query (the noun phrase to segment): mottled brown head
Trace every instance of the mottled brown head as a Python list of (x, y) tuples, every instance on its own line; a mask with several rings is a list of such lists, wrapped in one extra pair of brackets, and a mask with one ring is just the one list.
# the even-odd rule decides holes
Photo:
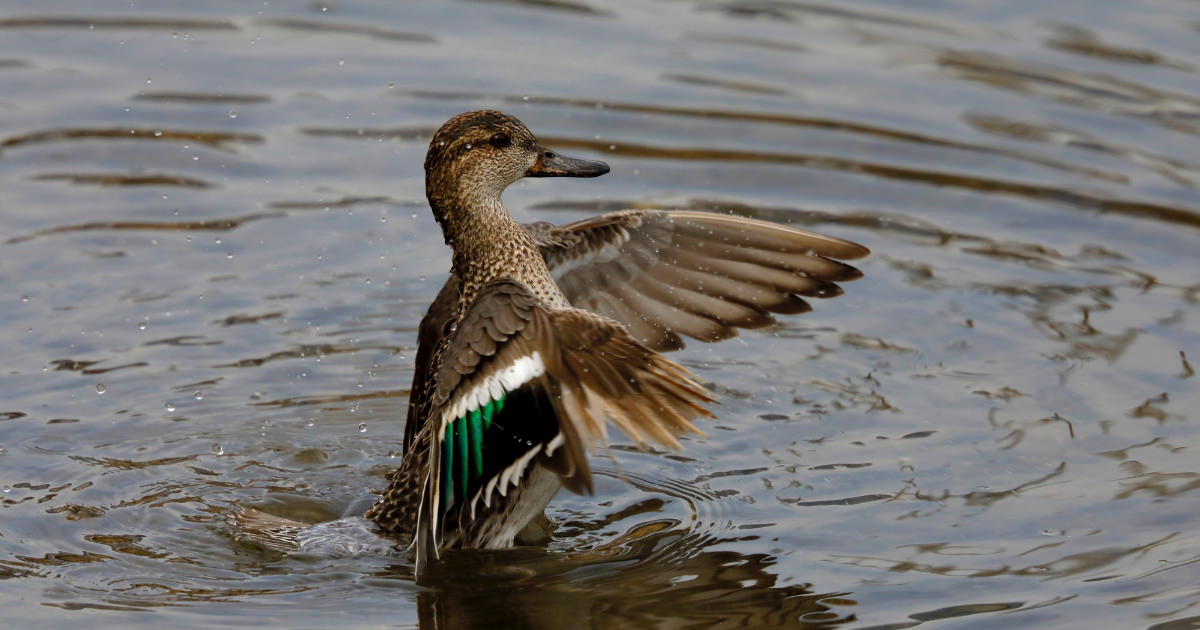
[(454, 209), (498, 200), (505, 188), (523, 176), (544, 177), (552, 176), (593, 177), (609, 172), (605, 163), (564, 157), (542, 147), (525, 125), (515, 118), (498, 111), (484, 110), (464, 113), (450, 119), (434, 134), (425, 160), (426, 192), (436, 217), (445, 227), (446, 213)]

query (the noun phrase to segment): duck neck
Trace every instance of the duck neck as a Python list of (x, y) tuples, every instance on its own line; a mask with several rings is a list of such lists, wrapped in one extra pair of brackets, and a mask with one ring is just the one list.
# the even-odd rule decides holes
[[(545, 293), (544, 298), (557, 302), (562, 299), (548, 272), (541, 254), (532, 238), (508, 213), (497, 195), (469, 194), (450, 197), (428, 196), (435, 216), (442, 227), (444, 238), (453, 251), (452, 270), (462, 283), (462, 299), (469, 303), (478, 289), (491, 280), (509, 278), (528, 284), (538, 293)], [(553, 290), (538, 288), (549, 285)]]

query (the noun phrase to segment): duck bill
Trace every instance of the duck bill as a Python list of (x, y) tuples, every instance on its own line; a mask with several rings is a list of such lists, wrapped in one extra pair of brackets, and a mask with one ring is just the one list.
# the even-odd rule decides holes
[(542, 149), (539, 153), (535, 164), (524, 174), (528, 177), (596, 177), (607, 173), (610, 169), (608, 165), (602, 162), (564, 156), (550, 150)]

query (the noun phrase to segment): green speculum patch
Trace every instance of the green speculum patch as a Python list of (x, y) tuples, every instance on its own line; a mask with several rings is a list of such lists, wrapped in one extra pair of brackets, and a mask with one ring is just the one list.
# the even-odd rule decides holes
[(454, 420), (446, 427), (442, 443), (442, 459), (441, 482), (442, 499), (440, 511), (444, 514), (454, 502), (464, 502), (481, 485), (485, 468), (483, 458), (485, 435), (504, 406), (506, 394), (497, 399), (471, 410)]

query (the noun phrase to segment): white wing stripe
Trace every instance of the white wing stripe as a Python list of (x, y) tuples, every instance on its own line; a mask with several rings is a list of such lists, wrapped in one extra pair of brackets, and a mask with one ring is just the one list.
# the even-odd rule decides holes
[(510, 365), (497, 371), (477, 384), (464, 394), (458, 397), (454, 403), (450, 405), (442, 420), (442, 431), (437, 432), (439, 441), (444, 440), (444, 430), (447, 424), (475, 409), (482, 407), (492, 400), (499, 400), (506, 392), (510, 392), (545, 373), (545, 366), (539, 352), (535, 351), (532, 354), (520, 357)]

